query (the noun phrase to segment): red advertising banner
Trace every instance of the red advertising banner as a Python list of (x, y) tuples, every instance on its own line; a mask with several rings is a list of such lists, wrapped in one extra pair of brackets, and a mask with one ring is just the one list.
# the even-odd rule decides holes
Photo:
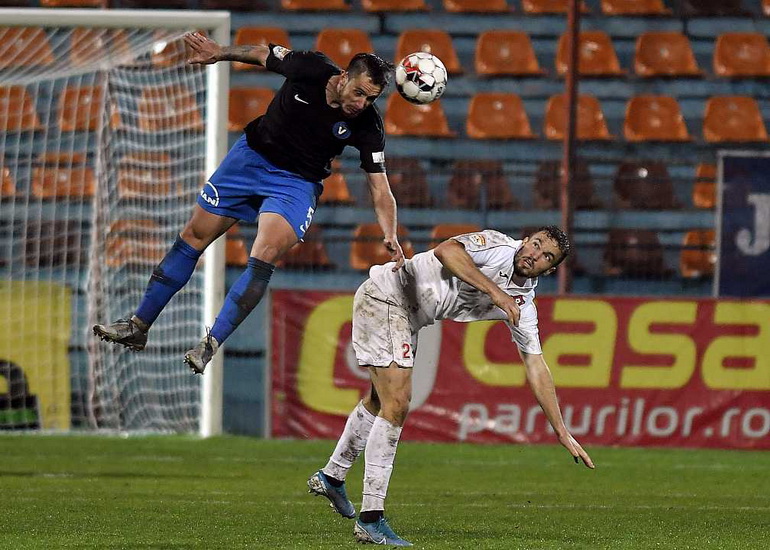
[[(582, 444), (770, 449), (770, 302), (703, 299), (659, 299), (574, 297), (564, 298), (542, 297), (537, 299), (544, 356), (554, 377), (565, 423)], [(551, 429), (527, 385), (524, 368), (507, 328), (500, 322), (459, 323), (444, 321), (421, 330), (415, 362), (412, 407), (402, 437), (407, 440), (489, 442), (556, 442)], [(357, 365), (351, 346), (352, 294), (303, 291), (273, 291), (272, 296), (272, 372), (271, 429), (273, 437), (338, 438), (348, 414), (369, 387), (368, 373)]]

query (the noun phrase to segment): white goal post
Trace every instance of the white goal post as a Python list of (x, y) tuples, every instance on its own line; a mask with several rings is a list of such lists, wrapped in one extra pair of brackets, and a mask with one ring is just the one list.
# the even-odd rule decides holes
[(230, 13), (215, 11), (50, 9), (0, 9), (0, 271), (0, 309), (8, 335), (0, 338), (0, 429), (38, 429), (66, 431), (73, 427), (112, 431), (195, 432), (205, 437), (222, 432), (222, 352), (216, 356), (203, 377), (193, 377), (182, 363), (182, 356), (212, 324), (224, 300), (224, 236), (210, 246), (189, 285), (174, 298), (153, 328), (147, 350), (136, 355), (92, 339), (90, 325), (130, 314), (140, 301), (152, 270), (188, 217), (198, 191), (226, 154), (229, 63), (193, 67), (185, 62), (181, 37), (189, 30), (204, 30), (221, 45), (230, 43)]

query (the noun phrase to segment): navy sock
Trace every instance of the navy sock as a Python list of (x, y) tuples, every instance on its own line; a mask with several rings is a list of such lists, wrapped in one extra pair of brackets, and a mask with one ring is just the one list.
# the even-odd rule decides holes
[(173, 296), (177, 292), (189, 281), (202, 251), (197, 250), (177, 236), (173, 246), (153, 272), (147, 287), (144, 298), (134, 314), (149, 327), (157, 318), (160, 313)]
[(275, 266), (250, 256), (247, 268), (230, 289), (225, 298), (223, 306), (211, 330), (211, 334), (217, 341), (221, 345), (247, 316), (261, 300), (264, 295)]

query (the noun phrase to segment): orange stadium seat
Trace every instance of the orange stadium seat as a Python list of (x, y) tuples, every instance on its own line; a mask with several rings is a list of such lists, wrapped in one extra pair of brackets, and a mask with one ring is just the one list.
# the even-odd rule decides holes
[(716, 165), (709, 163), (699, 163), (696, 169), (695, 180), (693, 187), (692, 196), (693, 205), (698, 208), (713, 209), (716, 204)]
[(0, 172), (0, 197), (11, 197), (15, 196), (16, 192), (14, 179), (10, 171), (9, 167), (4, 166)]
[(195, 97), (183, 86), (171, 86), (156, 88), (144, 88), (138, 106), (139, 126), (142, 131), (154, 132), (165, 130), (190, 130), (199, 131), (203, 129), (203, 121)]
[[(236, 32), (233, 45), (267, 45), (271, 43), (283, 46), (291, 50), (290, 39), (288, 33), (283, 29), (275, 27), (252, 27), (244, 26), (238, 28)], [(232, 63), (233, 69), (238, 71), (251, 70), (264, 70), (262, 66), (238, 62)]]
[(431, 239), (430, 248), (434, 248), (442, 242), (452, 237), (469, 233), (479, 232), (483, 229), (475, 224), (459, 224), (448, 223), (435, 225), (431, 232)]
[(332, 160), (332, 172), (330, 176), (323, 181), (323, 192), (320, 198), (320, 203), (325, 204), (351, 205), (356, 203), (355, 199), (351, 196), (346, 179), (341, 170), (341, 165), (338, 159)]
[(104, 88), (100, 86), (85, 86), (83, 87), (66, 87), (59, 100), (58, 113), (59, 125), (62, 131), (94, 131), (100, 127), (103, 114)]
[[(392, 260), (382, 241), (384, 235), (378, 223), (359, 224), (355, 229), (350, 251), (350, 266), (357, 270), (368, 270), (372, 265), (383, 264)], [(414, 249), (408, 237), (408, 230), (399, 224), (397, 228), (397, 235), (405, 256), (410, 259), (414, 254)]]
[(74, 65), (81, 66), (94, 62), (93, 52), (97, 50), (128, 61), (132, 61), (130, 44), (126, 31), (121, 29), (74, 28), (71, 36), (70, 59)]
[(437, 56), (444, 64), (448, 73), (453, 74), (461, 73), (462, 69), (450, 35), (446, 31), (438, 30), (413, 29), (403, 31), (399, 36), (396, 49), (395, 63), (399, 63), (407, 54), (421, 51), (431, 53)]
[(34, 97), (22, 86), (9, 86), (5, 87), (0, 87), (0, 132), (6, 132), (25, 131), (38, 129), (42, 127), (36, 112)]
[(516, 94), (498, 93), (479, 93), (473, 96), (470, 103), (468, 116), (466, 120), (466, 132), (469, 137), (476, 139), (531, 139), (537, 137), (532, 132), (529, 120), (520, 97)]
[(241, 236), (238, 224), (236, 223), (230, 227), (226, 233), (225, 256), (225, 262), (227, 266), (242, 267), (247, 265), (249, 257), (249, 253)]
[[(561, 160), (552, 160), (540, 163), (535, 174), (533, 191), (534, 195), (534, 204), (538, 209), (553, 210), (560, 208), (561, 181), (563, 173)], [(594, 186), (588, 165), (583, 159), (577, 159), (573, 168), (573, 173), (570, 183), (572, 204), (574, 209), (585, 210), (600, 208), (604, 205), (601, 200), (594, 196)]]
[(538, 63), (530, 38), (526, 33), (520, 31), (504, 30), (492, 30), (482, 32), (478, 38), (475, 51), (475, 70), (477, 74), (487, 76), (516, 76), (541, 75), (545, 73)]
[(648, 278), (661, 278), (669, 274), (665, 267), (663, 255), (663, 250), (657, 235), (654, 231), (645, 229), (623, 229), (613, 228), (609, 230), (608, 239), (604, 254), (604, 274), (611, 276), (624, 276)]
[[(570, 0), (522, 0), (522, 9), (524, 13), (531, 14), (559, 14), (568, 12), (569, 4)], [(589, 10), (585, 2), (581, 2), (581, 13), (588, 13)]]
[(430, 9), (424, 0), (361, 0), (361, 4), (365, 12), (384, 12), (425, 11)]
[(637, 38), (635, 50), (634, 69), (637, 75), (646, 77), (667, 76), (701, 76), (702, 72), (697, 65), (689, 40), (685, 35), (679, 32), (644, 32)]
[(706, 141), (711, 142), (764, 142), (768, 140), (768, 136), (757, 101), (753, 97), (743, 96), (717, 96), (709, 98), (706, 105), (703, 126), (703, 134)]
[(44, 29), (39, 27), (0, 27), (0, 44), (3, 44), (3, 51), (0, 57), (0, 68), (35, 66), (48, 66), (54, 62), (53, 52), (46, 33)]
[(350, 8), (349, 4), (344, 0), (281, 0), (281, 7), (286, 10), (295, 11), (348, 11)]
[(96, 181), (93, 168), (86, 164), (86, 156), (81, 153), (43, 153), (38, 159), (32, 170), (31, 183), (32, 196), (45, 199), (57, 197), (75, 199), (91, 198), (95, 194)]
[(121, 158), (118, 164), (118, 197), (123, 200), (138, 199), (142, 200), (163, 199), (181, 196), (183, 192), (182, 185), (173, 178), (169, 165), (171, 161), (167, 153), (163, 153), (152, 157), (128, 155)]
[(452, 13), (505, 13), (511, 11), (505, 0), (443, 0), (443, 6), (445, 11)]
[(683, 242), (683, 246), (680, 254), (679, 269), (682, 277), (689, 278), (709, 277), (713, 276), (716, 262), (715, 241), (715, 231), (711, 229), (705, 230), (691, 230), (686, 233)]
[(601, 0), (601, 10), (604, 15), (667, 15), (671, 14), (671, 10), (666, 7), (662, 0)]
[(157, 265), (163, 258), (168, 247), (157, 235), (160, 233), (160, 228), (155, 221), (147, 219), (124, 219), (112, 223), (108, 228), (105, 243), (105, 260), (108, 267), (119, 268), (129, 264), (149, 266)]
[(390, 186), (399, 207), (428, 208), (432, 206), (432, 201), (425, 171), (420, 164), (419, 159), (408, 157), (390, 157), (386, 164), (388, 178)]
[(54, 8), (58, 7), (73, 8), (108, 8), (108, 0), (40, 0), (40, 6), (43, 7)]
[(675, 98), (668, 96), (651, 96), (645, 95), (632, 98), (627, 102), (624, 125), (624, 131), (625, 139), (630, 142), (653, 141), (687, 141), (691, 139), (679, 106)]
[(292, 247), (287, 253), (279, 264), (282, 268), (289, 269), (322, 270), (334, 269), (335, 265), (329, 258), (323, 240), (323, 232), (321, 226), (313, 224), (305, 234), (303, 240)]
[(615, 177), (613, 187), (617, 206), (622, 209), (661, 210), (680, 209), (681, 207), (674, 195), (673, 184), (666, 167), (662, 162), (650, 161), (633, 162), (629, 161), (619, 164)]
[[(581, 76), (616, 76), (624, 74), (619, 65), (618, 59), (609, 36), (605, 31), (581, 31), (579, 39), (579, 60), (578, 65)], [(557, 75), (566, 75), (569, 63), (569, 34), (564, 32), (559, 39), (555, 64)]]
[[(448, 186), (448, 202), (451, 207), (473, 210), (486, 207), (491, 210), (512, 210), (520, 208), (520, 204), (512, 194), (501, 161), (493, 160), (474, 160), (459, 160), (454, 163), (450, 180)], [(486, 205), (482, 205), (482, 190), (485, 186), (486, 190)]]
[(265, 113), (274, 96), (274, 92), (270, 89), (264, 88), (231, 88), (229, 94), (228, 123), (228, 131), (242, 131), (247, 124)]
[(384, 121), (386, 133), (392, 135), (431, 137), (454, 137), (455, 133), (450, 130), (440, 100), (424, 105), (414, 105), (408, 102), (396, 93), (389, 96), (386, 109), (385, 121)]
[[(595, 97), (587, 95), (579, 95), (578, 102), (576, 137), (582, 140), (610, 140), (614, 137), (609, 134), (604, 116), (599, 103)], [(544, 124), (544, 133), (547, 139), (556, 140), (563, 140), (566, 130), (567, 120), (564, 95), (560, 94), (551, 97), (547, 103)]]
[(317, 36), (315, 44), (315, 49), (324, 53), (341, 68), (346, 68), (354, 55), (364, 52), (369, 53), (374, 51), (369, 35), (365, 31), (358, 29), (322, 29)]
[(725, 33), (718, 36), (716, 41), (713, 58), (713, 69), (715, 75), (725, 77), (765, 77), (770, 76), (770, 45), (766, 36), (760, 33)]

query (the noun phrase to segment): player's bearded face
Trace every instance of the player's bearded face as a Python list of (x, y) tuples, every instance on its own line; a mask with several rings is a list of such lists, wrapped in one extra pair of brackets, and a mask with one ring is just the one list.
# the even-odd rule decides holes
[(372, 104), (382, 92), (382, 87), (373, 84), (368, 74), (364, 73), (354, 76), (350, 76), (349, 73), (345, 73), (339, 83), (339, 103), (344, 115), (348, 117), (355, 117)]
[(518, 276), (530, 278), (537, 277), (551, 270), (560, 259), (562, 254), (557, 244), (543, 232), (539, 232), (528, 237), (516, 253), (514, 261), (514, 273)]

